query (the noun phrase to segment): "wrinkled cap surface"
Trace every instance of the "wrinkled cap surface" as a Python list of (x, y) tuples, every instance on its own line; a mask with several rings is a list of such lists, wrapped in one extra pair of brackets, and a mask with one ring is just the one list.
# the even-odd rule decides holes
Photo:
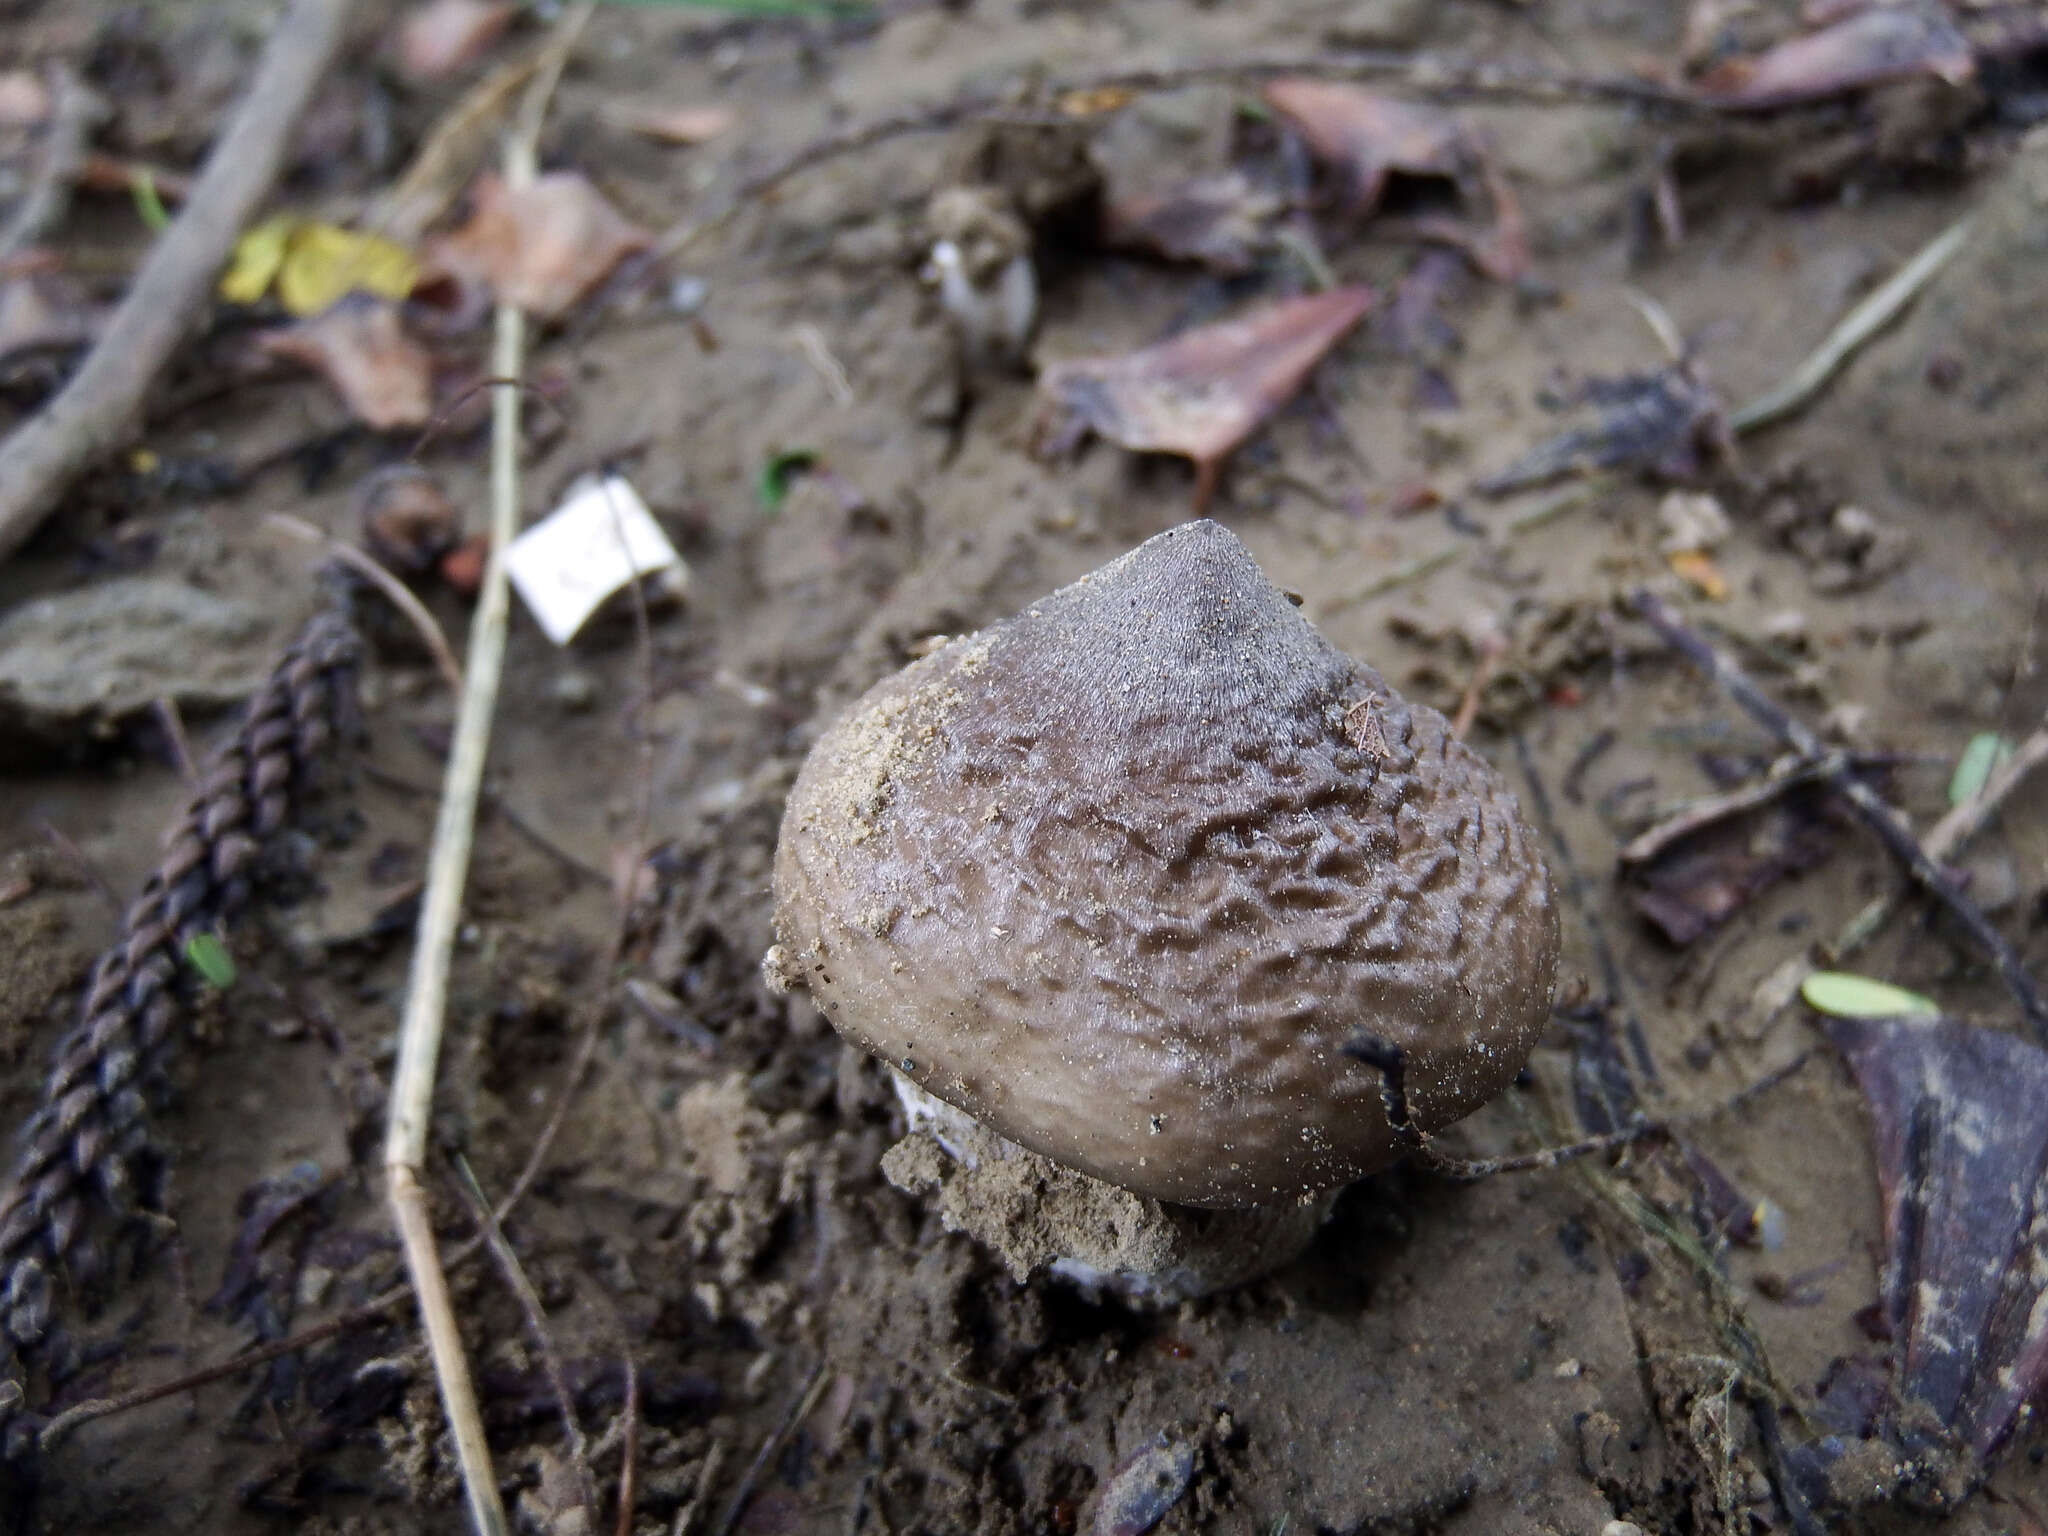
[(1175, 527), (997, 626), (951, 643), (876, 685), (815, 744), (787, 802), (774, 869), (782, 976), (806, 988), (840, 1033), (1011, 1139), (1069, 1166), (1157, 1199), (1231, 1208), (1306, 1197), (1386, 1165), (1399, 1150), (1379, 1099), (1379, 1074), (1340, 1049), (1362, 1027), (1407, 1049), (1412, 1109), (1425, 1130), (1462, 1118), (1512, 1081), (1546, 1020), (1559, 936), (1550, 880), (1510, 792), (1435, 711), (1409, 703), (1321, 637), (1222, 526), (1204, 520)]

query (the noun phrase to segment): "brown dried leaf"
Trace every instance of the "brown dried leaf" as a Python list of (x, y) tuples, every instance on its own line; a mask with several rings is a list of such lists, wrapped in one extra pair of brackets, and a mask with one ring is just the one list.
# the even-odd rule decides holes
[(524, 189), (511, 189), (495, 174), (485, 173), (475, 186), (471, 216), (460, 228), (431, 242), (424, 262), (431, 273), (453, 277), (460, 284), (483, 284), (496, 296), (544, 320), (559, 318), (596, 287), (627, 255), (646, 248), (653, 240), (649, 232), (624, 217), (579, 173), (557, 171), (540, 176)]
[(432, 360), (428, 351), (404, 331), (396, 304), (361, 293), (344, 299), (319, 316), (262, 336), (258, 342), (265, 352), (309, 367), (325, 375), (357, 418), (374, 429), (421, 425), (430, 420)]
[(1919, 1401), (1981, 1460), (2001, 1447), (2048, 1375), (2048, 1125), (2039, 1108), (2048, 1097), (2048, 1054), (2018, 1036), (1952, 1020), (1830, 1019), (1825, 1028), (1849, 1061), (1869, 1106), (1883, 1208), (1887, 1252), (1881, 1299), (1895, 1344), (1896, 1384), (1903, 1396)]
[(1307, 143), (1315, 155), (1348, 179), (1348, 210), (1361, 216), (1377, 206), (1390, 173), (1458, 179), (1472, 158), (1466, 134), (1456, 118), (1440, 108), (1381, 95), (1355, 86), (1288, 77), (1268, 83), (1263, 97)]
[(1293, 396), (1322, 356), (1365, 314), (1375, 300), (1370, 289), (1354, 286), (1272, 304), (1232, 320), (1190, 330), (1164, 343), (1117, 357), (1073, 360), (1046, 365), (1038, 379), (1048, 418), (1065, 416), (1069, 422), (1133, 450), (1172, 453), (1190, 458), (1197, 465), (1196, 515), (1206, 510), (1222, 460)]
[(1250, 271), (1264, 235), (1264, 222), (1280, 210), (1280, 198), (1257, 188), (1240, 172), (1188, 179), (1165, 189), (1121, 198), (1104, 209), (1104, 242), (1111, 247), (1143, 251), (1171, 261), (1194, 262), (1220, 274), (1237, 275)]
[(508, 0), (427, 0), (411, 12), (399, 28), (396, 47), (399, 69), (409, 80), (428, 84), (458, 74), (476, 62), (504, 32), (520, 8)]
[(1903, 78), (1930, 74), (1954, 86), (1970, 82), (1977, 72), (1971, 47), (1946, 10), (1931, 0), (1916, 4), (1888, 5), (1856, 14), (1823, 29), (1779, 44), (1753, 59), (1730, 61), (1699, 81), (1700, 95), (1717, 106), (1766, 109), (1812, 101)]

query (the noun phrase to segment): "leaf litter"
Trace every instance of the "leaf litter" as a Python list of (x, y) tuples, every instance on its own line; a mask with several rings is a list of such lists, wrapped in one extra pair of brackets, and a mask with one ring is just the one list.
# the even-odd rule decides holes
[(559, 320), (594, 290), (628, 256), (650, 246), (653, 235), (618, 212), (588, 180), (577, 172), (542, 173), (528, 187), (512, 189), (494, 172), (483, 173), (473, 188), (471, 214), (458, 228), (429, 242), (423, 255), (424, 282), (447, 277), (461, 286), (479, 285), (498, 300), (519, 306), (543, 321)]
[(1294, 396), (1323, 357), (1372, 308), (1373, 292), (1356, 286), (1296, 299), (1278, 301), (1226, 321), (1191, 329), (1165, 342), (1120, 356), (1053, 362), (1041, 369), (1038, 388), (1044, 403), (1039, 437), (1054, 453), (1090, 431), (1133, 451), (1170, 453), (1195, 463), (1194, 514), (1207, 510), (1223, 460)]

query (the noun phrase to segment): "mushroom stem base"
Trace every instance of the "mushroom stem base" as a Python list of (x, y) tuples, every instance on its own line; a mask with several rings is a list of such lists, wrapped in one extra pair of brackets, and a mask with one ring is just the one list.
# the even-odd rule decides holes
[(1302, 1204), (1234, 1210), (1202, 1209), (1158, 1201), (1069, 1169), (1009, 1141), (891, 1071), (894, 1088), (905, 1110), (909, 1134), (884, 1157), (881, 1169), (893, 1184), (911, 1194), (930, 1194), (946, 1229), (970, 1235), (995, 1253), (1020, 1283), (1043, 1270), (1093, 1293), (1107, 1293), (1131, 1303), (1169, 1306), (1241, 1284), (1290, 1262), (1304, 1251), (1332, 1209), (1334, 1192)]

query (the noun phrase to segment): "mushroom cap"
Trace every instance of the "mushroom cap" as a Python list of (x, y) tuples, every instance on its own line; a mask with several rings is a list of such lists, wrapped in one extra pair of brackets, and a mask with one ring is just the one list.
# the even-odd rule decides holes
[(1509, 790), (1431, 708), (1411, 704), (1320, 636), (1225, 528), (1202, 520), (1177, 526), (986, 631), (952, 642), (876, 685), (817, 742), (792, 787), (773, 874), (782, 978), (807, 989), (840, 1033), (1011, 1140), (1073, 1168), (1159, 1200), (1233, 1208), (1307, 1198), (1388, 1164), (1400, 1150), (1380, 1101), (1381, 1075), (1341, 1050), (1363, 1028), (1406, 1049), (1411, 1110), (1423, 1129), (1441, 1128), (1492, 1098), (1515, 1077), (1547, 1019), (1559, 935), (1551, 881)]

